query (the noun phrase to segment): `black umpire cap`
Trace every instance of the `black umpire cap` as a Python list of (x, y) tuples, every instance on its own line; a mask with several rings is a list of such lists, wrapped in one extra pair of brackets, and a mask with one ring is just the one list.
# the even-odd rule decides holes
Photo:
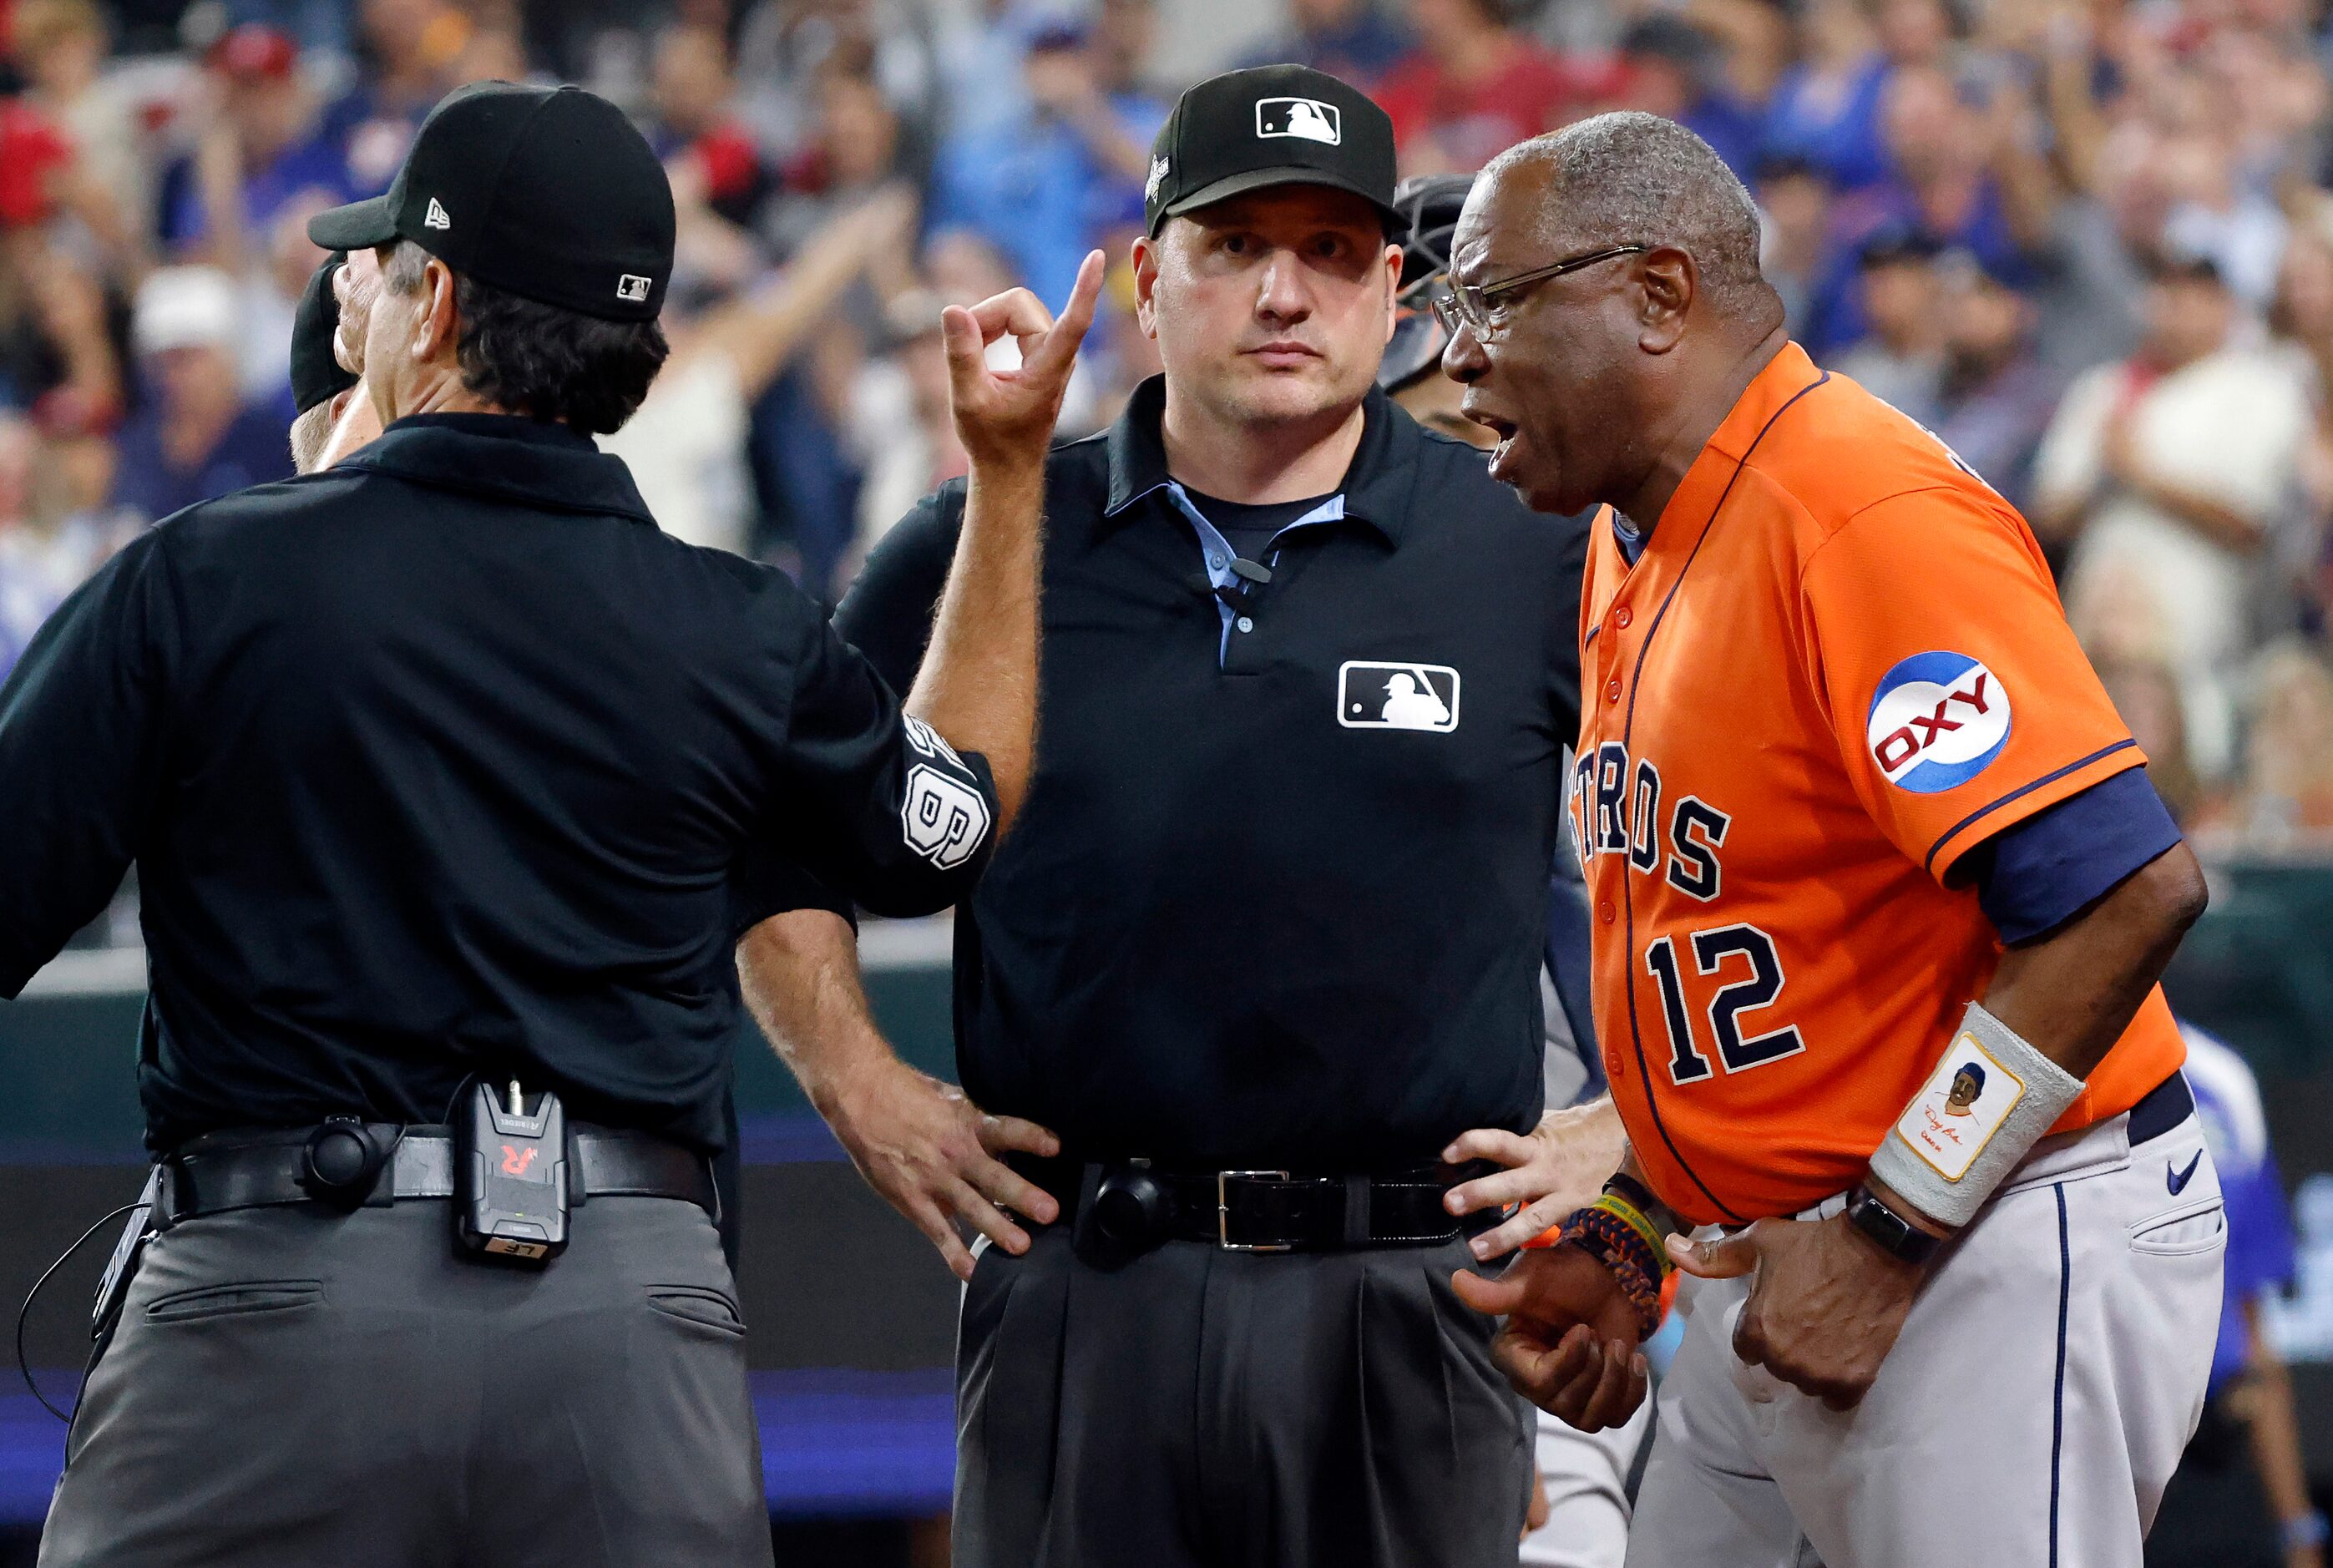
[(1317, 70), (1278, 63), (1224, 73), (1199, 82), (1182, 94), (1156, 138), (1146, 193), (1147, 232), (1155, 239), (1167, 217), (1270, 185), (1314, 184), (1348, 190), (1372, 202), (1391, 224), (1400, 221), (1394, 205), (1396, 159), (1392, 123), (1383, 110), (1356, 88)]
[(326, 249), (346, 251), (408, 238), (462, 274), (524, 298), (612, 321), (645, 322), (658, 315), (671, 274), (676, 211), (667, 175), (647, 141), (615, 104), (576, 87), (542, 88), (493, 82), (459, 88), (432, 109), (386, 195), (318, 214), (307, 226), (311, 239)]
[(291, 386), (296, 413), (302, 415), (357, 383), (358, 378), (340, 365), (333, 350), (340, 315), (332, 282), (346, 259), (345, 253), (335, 253), (314, 271), (295, 310), (290, 356)]

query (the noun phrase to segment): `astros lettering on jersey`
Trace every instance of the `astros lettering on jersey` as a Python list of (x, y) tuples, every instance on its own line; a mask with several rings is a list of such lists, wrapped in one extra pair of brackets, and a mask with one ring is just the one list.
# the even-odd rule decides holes
[[(2144, 760), (2068, 628), (2040, 552), (2022, 518), (1930, 434), (1790, 344), (1759, 374), (1688, 471), (1631, 568), (1605, 519), (1595, 528), (1582, 597), (1583, 728), (1569, 803), (1592, 900), (1596, 1024), (1613, 1094), (1638, 1158), (1661, 1198), (1695, 1223), (1792, 1214), (1848, 1188), (1935, 1064), (1966, 1005), (1987, 990), (2002, 953), (1961, 857), (2002, 830)], [(2160, 990), (2154, 991), (2053, 1131), (2070, 1130), (2120, 1113), (2178, 1067), (2184, 1051)]]

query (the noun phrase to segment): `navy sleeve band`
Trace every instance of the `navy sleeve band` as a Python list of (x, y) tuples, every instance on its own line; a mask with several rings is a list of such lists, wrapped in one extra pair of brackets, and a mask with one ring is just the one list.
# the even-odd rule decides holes
[(2180, 841), (2181, 834), (2142, 767), (2132, 766), (1995, 834), (1968, 854), (1982, 908), (2005, 945), (2013, 946), (2047, 935), (2069, 920)]

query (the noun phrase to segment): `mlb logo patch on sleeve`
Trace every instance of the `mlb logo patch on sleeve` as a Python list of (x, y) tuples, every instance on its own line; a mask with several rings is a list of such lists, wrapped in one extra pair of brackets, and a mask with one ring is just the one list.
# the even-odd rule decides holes
[(1338, 105), (1301, 97), (1263, 98), (1256, 102), (1256, 135), (1261, 139), (1295, 137), (1333, 146), (1341, 144), (1341, 115)]
[(1917, 794), (1941, 793), (1973, 778), (1999, 756), (2011, 734), (2011, 711), (2008, 690), (1983, 663), (1964, 654), (1931, 650), (1901, 660), (1880, 680), (1867, 714), (1867, 740), (1875, 764), (1891, 784)]
[(1344, 727), (1398, 729), (1443, 733), (1455, 729), (1459, 720), (1460, 674), (1450, 667), (1416, 663), (1348, 661), (1339, 667), (1338, 720)]

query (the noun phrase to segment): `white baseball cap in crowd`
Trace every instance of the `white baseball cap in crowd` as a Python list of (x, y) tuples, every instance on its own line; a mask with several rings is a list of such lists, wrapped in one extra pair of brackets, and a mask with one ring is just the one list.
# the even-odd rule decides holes
[(239, 310), (235, 284), (225, 271), (206, 265), (162, 267), (149, 274), (135, 297), (131, 333), (134, 349), (141, 356), (179, 348), (204, 346), (232, 347), (237, 339)]

